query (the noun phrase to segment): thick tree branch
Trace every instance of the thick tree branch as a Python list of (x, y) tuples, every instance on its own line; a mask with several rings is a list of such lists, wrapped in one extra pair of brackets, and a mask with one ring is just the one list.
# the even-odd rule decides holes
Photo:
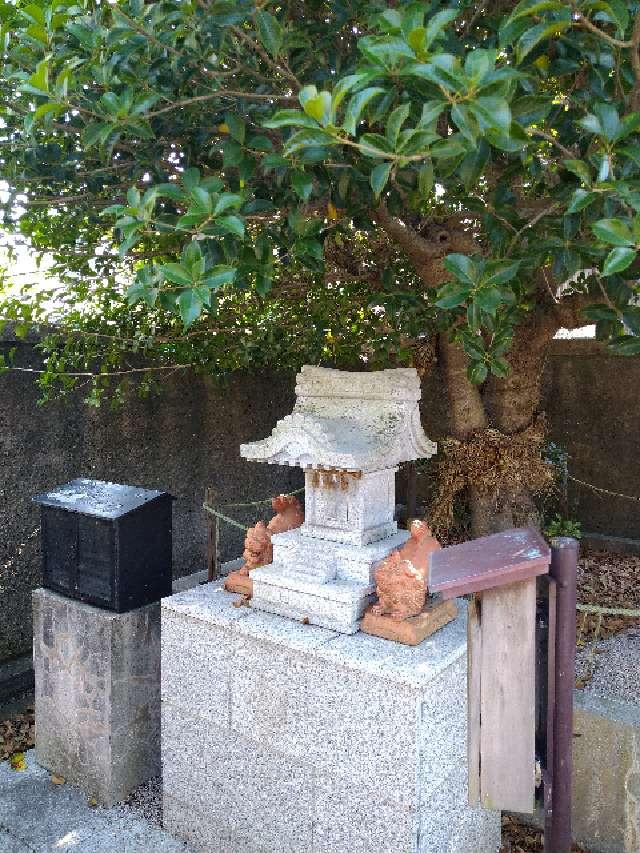
[(419, 233), (399, 219), (391, 215), (384, 204), (380, 204), (375, 212), (375, 218), (384, 230), (405, 252), (416, 267), (416, 271), (420, 274), (420, 268), (438, 258), (442, 257), (448, 249), (437, 243), (431, 242), (423, 238)]

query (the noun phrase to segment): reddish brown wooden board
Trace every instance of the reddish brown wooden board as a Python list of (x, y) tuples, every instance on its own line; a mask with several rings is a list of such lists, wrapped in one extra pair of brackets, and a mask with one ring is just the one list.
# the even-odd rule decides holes
[(547, 573), (551, 557), (549, 546), (539, 532), (533, 528), (517, 528), (435, 551), (431, 556), (429, 578), (429, 592), (440, 592), (445, 599), (456, 597), (518, 582)]

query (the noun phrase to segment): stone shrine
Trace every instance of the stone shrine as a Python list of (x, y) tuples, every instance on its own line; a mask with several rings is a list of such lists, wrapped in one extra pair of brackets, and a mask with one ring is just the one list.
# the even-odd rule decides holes
[(422, 393), (416, 369), (391, 369), (369, 373), (357, 373), (305, 366), (297, 377), (295, 411), (279, 421), (268, 439), (241, 446), (241, 454), (248, 460), (302, 467), (305, 472), (305, 523), (299, 528), (272, 536), (273, 563), (252, 570), (252, 607), (348, 634), (357, 632), (360, 620), (375, 591), (375, 570), (382, 559), (405, 544), (410, 533), (398, 529), (395, 520), (395, 474), (400, 463), (430, 457), (437, 451), (422, 429), (418, 404)]

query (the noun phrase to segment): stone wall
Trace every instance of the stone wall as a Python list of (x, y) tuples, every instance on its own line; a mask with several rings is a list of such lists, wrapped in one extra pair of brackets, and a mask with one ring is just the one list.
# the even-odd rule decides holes
[[(40, 581), (38, 515), (30, 496), (80, 476), (124, 482), (151, 488), (167, 488), (174, 496), (174, 573), (176, 577), (204, 568), (206, 525), (201, 506), (205, 487), (214, 487), (221, 503), (252, 501), (302, 486), (299, 470), (248, 463), (238, 457), (239, 443), (263, 438), (293, 405), (294, 376), (238, 374), (221, 383), (181, 371), (166, 378), (164, 395), (143, 400), (132, 394), (122, 410), (89, 409), (77, 398), (40, 407), (32, 374), (11, 372), (0, 377), (0, 661), (29, 651), (31, 639), (30, 594)], [(544, 378), (552, 438), (569, 448), (572, 472), (582, 480), (632, 495), (640, 495), (640, 469), (638, 458), (638, 414), (640, 410), (640, 359), (615, 358), (593, 341), (555, 341)], [(572, 485), (571, 501), (586, 530), (640, 539), (640, 503), (600, 496)], [(446, 399), (436, 372), (424, 385), (422, 410), (426, 433), (436, 439), (446, 432)], [(0, 338), (0, 352), (17, 346), (17, 365), (38, 366), (33, 341), (17, 342), (6, 335)], [(241, 549), (242, 533), (224, 526), (222, 557), (235, 557)], [(227, 513), (243, 521), (252, 521), (261, 509), (233, 507)]]

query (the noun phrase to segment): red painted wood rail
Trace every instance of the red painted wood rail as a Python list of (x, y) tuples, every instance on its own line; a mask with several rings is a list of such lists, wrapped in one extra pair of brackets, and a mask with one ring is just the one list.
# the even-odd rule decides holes
[(551, 558), (550, 548), (539, 532), (533, 528), (517, 528), (447, 547), (435, 552), (431, 556), (429, 579), (429, 592), (440, 592), (445, 599), (482, 591), (519, 582), (540, 575), (547, 574)]

